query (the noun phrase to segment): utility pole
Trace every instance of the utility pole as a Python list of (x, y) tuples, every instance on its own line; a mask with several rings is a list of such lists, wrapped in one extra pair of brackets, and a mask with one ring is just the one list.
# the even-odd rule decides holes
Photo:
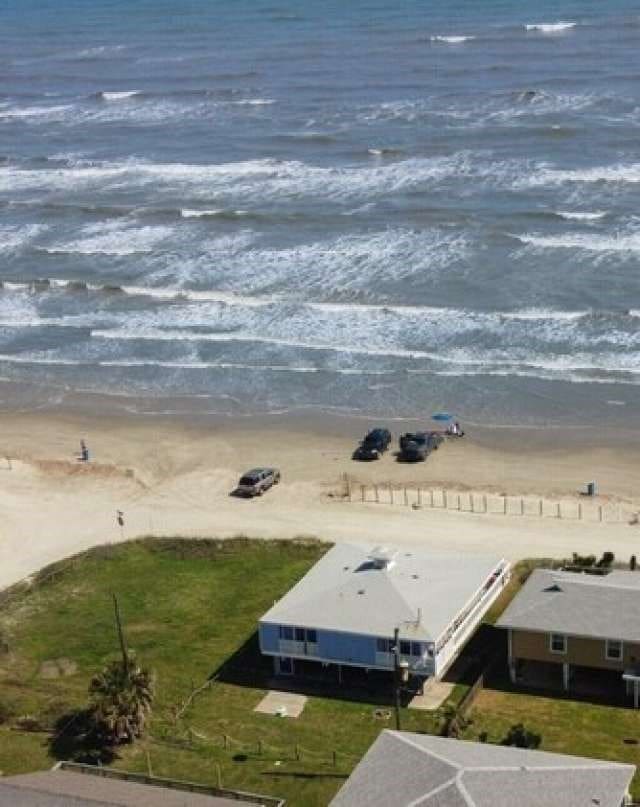
[(129, 659), (122, 628), (119, 606), (117, 597), (114, 592), (113, 596), (115, 617), (117, 630), (123, 661), (123, 667), (125, 674), (128, 674), (129, 668)]
[(394, 630), (394, 693), (395, 715), (395, 727), (398, 732), (401, 728), (400, 719), (400, 683), (399, 679), (400, 673), (400, 650), (399, 629), (397, 626)]

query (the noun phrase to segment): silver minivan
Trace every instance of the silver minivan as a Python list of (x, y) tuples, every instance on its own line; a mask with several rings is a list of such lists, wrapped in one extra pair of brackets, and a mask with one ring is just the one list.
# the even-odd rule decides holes
[(249, 497), (258, 496), (280, 481), (280, 470), (273, 468), (256, 468), (247, 472), (241, 477), (239, 482), (235, 491), (236, 494)]

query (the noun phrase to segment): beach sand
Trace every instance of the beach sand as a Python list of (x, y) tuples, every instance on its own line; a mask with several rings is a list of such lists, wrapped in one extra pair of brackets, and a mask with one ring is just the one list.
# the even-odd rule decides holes
[[(636, 436), (622, 433), (469, 428), (464, 440), (449, 440), (423, 464), (399, 464), (391, 451), (377, 462), (359, 463), (350, 459), (354, 446), (370, 424), (363, 420), (306, 414), (255, 418), (202, 417), (168, 418), (114, 414), (95, 406), (92, 416), (76, 410), (4, 414), (0, 453), (0, 586), (9, 585), (50, 563), (94, 545), (146, 535), (213, 536), (247, 535), (253, 537), (288, 538), (304, 535), (333, 541), (400, 542), (467, 552), (492, 551), (513, 559), (532, 556), (565, 557), (573, 551), (599, 553), (610, 549), (623, 561), (639, 548), (640, 527), (622, 524), (464, 513), (346, 501), (342, 498), (346, 473), (357, 491), (359, 484), (440, 486), (489, 494), (522, 494), (549, 497), (574, 497), (587, 480), (597, 480), (603, 502), (623, 500), (633, 508), (640, 483)], [(280, 467), (283, 482), (260, 499), (239, 499), (229, 495), (242, 471), (261, 464)], [(87, 439), (92, 459), (86, 466), (75, 459), (81, 437)], [(394, 436), (418, 423), (393, 423)], [(125, 515), (123, 528), (115, 521), (118, 509)]]

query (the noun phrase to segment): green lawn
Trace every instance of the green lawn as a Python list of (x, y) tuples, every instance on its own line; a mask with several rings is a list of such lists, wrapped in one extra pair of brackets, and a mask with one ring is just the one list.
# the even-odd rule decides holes
[[(234, 665), (252, 685), (218, 681), (197, 697), (182, 719), (175, 721), (175, 712), (191, 692), (254, 637), (258, 617), (315, 563), (328, 547), (314, 542), (223, 541), (179, 540), (139, 541), (100, 548), (44, 571), (30, 588), (16, 588), (3, 600), (0, 626), (5, 652), (0, 657), (0, 769), (5, 775), (49, 767), (57, 759), (50, 749), (51, 729), (61, 717), (84, 705), (90, 677), (118, 652), (110, 594), (118, 595), (128, 643), (143, 663), (156, 671), (158, 690), (148, 738), (121, 751), (114, 766), (169, 777), (222, 785), (286, 797), (290, 805), (325, 805), (387, 722), (376, 717), (374, 704), (324, 697), (312, 697), (298, 720), (258, 715), (252, 711), (265, 692), (266, 674), (254, 652), (244, 653)], [(420, 731), (437, 731), (441, 715), (403, 710), (403, 728)], [(74, 673), (58, 678), (42, 678), (41, 663), (62, 658), (77, 665)], [(35, 717), (43, 731), (20, 730), (25, 715)]]
[[(482, 691), (475, 702), (470, 714), (471, 723), (462, 735), (463, 739), (476, 740), (482, 732), (487, 732), (487, 742), (500, 743), (512, 725), (522, 723), (529, 730), (541, 736), (540, 750), (626, 762), (640, 766), (640, 745), (626, 744), (624, 739), (634, 738), (640, 741), (640, 719), (637, 712), (630, 708), (601, 705), (580, 701), (514, 691), (493, 689), (489, 688)], [(640, 797), (640, 778), (637, 774), (632, 785), (632, 793), (637, 801)]]

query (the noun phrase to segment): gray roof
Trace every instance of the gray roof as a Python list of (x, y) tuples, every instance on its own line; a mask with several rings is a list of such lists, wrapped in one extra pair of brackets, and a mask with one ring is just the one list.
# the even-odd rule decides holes
[(404, 732), (385, 730), (380, 735), (331, 803), (331, 807), (409, 807), (417, 802), (423, 807), (566, 807), (620, 807), (635, 771), (635, 766), (591, 759)]
[[(391, 637), (396, 626), (400, 626), (400, 636), (422, 640), (436, 640), (491, 575), (502, 560), (499, 556), (467, 555), (394, 547), (377, 548), (343, 543), (336, 545), (279, 601), (262, 617), (261, 622), (266, 622), (359, 634)], [(386, 568), (376, 568), (369, 558), (375, 553), (392, 557), (392, 563)]]
[(635, 641), (640, 641), (640, 572), (615, 571), (603, 576), (535, 569), (524, 585), (497, 622), (498, 627), (545, 632), (554, 632), (572, 635)]
[[(65, 770), (52, 770), (4, 778), (0, 779), (0, 806), (5, 807), (89, 807), (177, 807), (237, 807), (243, 802), (234, 799), (196, 793), (159, 786), (142, 784), (85, 773), (78, 773)], [(259, 806), (260, 800), (249, 802)]]

